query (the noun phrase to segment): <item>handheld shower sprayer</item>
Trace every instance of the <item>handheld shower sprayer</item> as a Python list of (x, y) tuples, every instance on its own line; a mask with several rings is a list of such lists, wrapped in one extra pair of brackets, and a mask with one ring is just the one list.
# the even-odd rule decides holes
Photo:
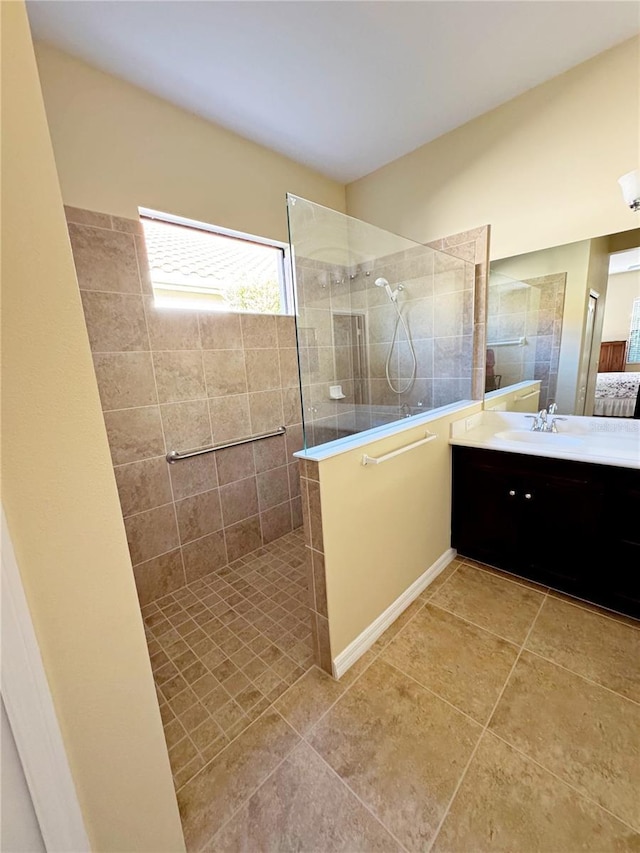
[(399, 290), (392, 290), (390, 284), (386, 278), (380, 277), (375, 280), (375, 286), (379, 287), (383, 287), (386, 291), (389, 298), (392, 302), (396, 302), (398, 297)]
[[(380, 277), (374, 280), (375, 286), (384, 288), (395, 309), (396, 317), (392, 339), (390, 343), (385, 366), (386, 377), (389, 388), (396, 394), (403, 394), (410, 390), (414, 384), (417, 370), (417, 360), (410, 331), (398, 305), (398, 294), (405, 289), (401, 283), (394, 291), (386, 278)], [(390, 365), (397, 340), (399, 325), (403, 327), (412, 362), (411, 374), (403, 386), (396, 386), (391, 378), (390, 371)]]

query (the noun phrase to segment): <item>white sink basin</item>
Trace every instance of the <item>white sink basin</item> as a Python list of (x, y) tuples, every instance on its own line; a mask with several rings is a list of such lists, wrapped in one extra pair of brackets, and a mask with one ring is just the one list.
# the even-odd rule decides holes
[(504, 441), (522, 443), (532, 445), (543, 445), (550, 449), (554, 447), (561, 448), (579, 447), (585, 442), (582, 437), (558, 433), (546, 433), (528, 430), (511, 429), (500, 431), (495, 433), (495, 438)]

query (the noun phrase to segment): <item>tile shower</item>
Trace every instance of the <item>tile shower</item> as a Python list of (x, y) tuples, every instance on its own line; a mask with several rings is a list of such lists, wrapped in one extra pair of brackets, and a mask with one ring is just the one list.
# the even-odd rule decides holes
[[(291, 455), (302, 446), (300, 405), (294, 320), (292, 316), (221, 314), (203, 311), (155, 309), (140, 221), (66, 207), (69, 232), (140, 604), (146, 604), (221, 568), (302, 525), (298, 471)], [(171, 450), (184, 451), (287, 426), (287, 434), (168, 465), (164, 455)]]
[[(310, 667), (313, 660), (299, 474), (292, 454), (303, 446), (295, 326), (292, 316), (239, 314), (155, 308), (141, 222), (67, 207), (68, 227), (110, 449), (175, 786), (181, 787)], [(182, 452), (284, 427), (286, 434), (167, 464), (166, 454), (173, 450)]]

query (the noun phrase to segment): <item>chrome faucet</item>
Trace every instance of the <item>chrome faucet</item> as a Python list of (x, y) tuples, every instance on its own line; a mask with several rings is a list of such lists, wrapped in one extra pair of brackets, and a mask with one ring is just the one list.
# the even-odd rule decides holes
[(548, 409), (544, 408), (539, 411), (537, 415), (525, 415), (526, 418), (532, 419), (531, 431), (558, 433), (557, 421), (564, 421), (568, 418), (558, 416), (552, 417), (551, 421), (548, 420), (548, 414), (554, 414), (557, 410), (557, 405), (553, 402)]
[(548, 428), (547, 421), (547, 413), (548, 415), (546, 408), (539, 411), (537, 415), (525, 415), (526, 418), (532, 419), (531, 431), (539, 431), (546, 432)]
[(525, 415), (525, 419), (532, 419), (531, 431), (541, 431), (541, 421), (539, 415), (529, 415)]
[(548, 431), (552, 432), (553, 433), (558, 433), (557, 425), (557, 421), (565, 421), (568, 419), (565, 417), (554, 417), (552, 420), (550, 427)]

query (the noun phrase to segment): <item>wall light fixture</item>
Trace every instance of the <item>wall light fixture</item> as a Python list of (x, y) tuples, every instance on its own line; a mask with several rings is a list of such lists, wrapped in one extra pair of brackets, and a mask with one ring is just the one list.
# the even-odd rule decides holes
[(625, 201), (632, 211), (640, 211), (640, 171), (636, 169), (620, 177), (618, 181), (621, 187), (623, 196)]

